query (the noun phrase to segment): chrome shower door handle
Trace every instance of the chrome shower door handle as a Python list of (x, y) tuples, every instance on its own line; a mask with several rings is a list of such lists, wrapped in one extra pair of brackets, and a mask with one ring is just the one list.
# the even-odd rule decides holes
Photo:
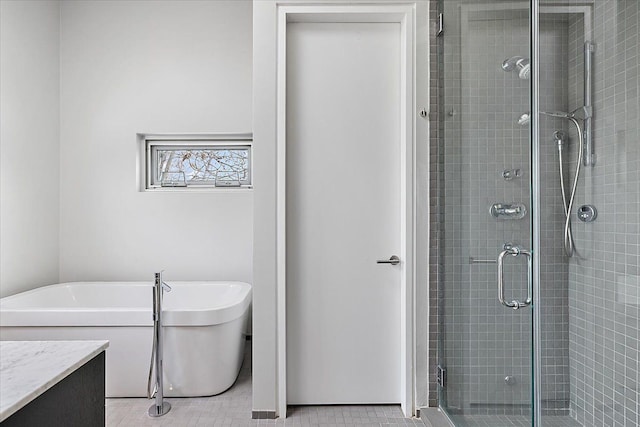
[(400, 263), (400, 260), (398, 256), (394, 255), (393, 255), (387, 260), (377, 260), (376, 263), (379, 264), (387, 264), (396, 265)]
[[(516, 247), (512, 247), (502, 251), (499, 255), (497, 260), (498, 272), (498, 299), (501, 304), (509, 308), (516, 310), (530, 305), (533, 301), (532, 290), (532, 255), (529, 251)], [(527, 258), (527, 299), (523, 302), (519, 301), (519, 300), (505, 301), (504, 294), (504, 256), (509, 255), (516, 257), (523, 255)]]

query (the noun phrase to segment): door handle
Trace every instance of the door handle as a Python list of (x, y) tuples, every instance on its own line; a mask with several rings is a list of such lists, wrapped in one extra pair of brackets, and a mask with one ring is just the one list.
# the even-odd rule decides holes
[[(531, 252), (514, 246), (515, 247), (510, 247), (504, 250), (499, 254), (497, 262), (498, 268), (498, 299), (501, 304), (507, 307), (517, 310), (523, 307), (529, 306), (532, 302), (533, 299), (532, 294), (532, 256)], [(525, 301), (514, 300), (509, 302), (504, 300), (504, 256), (509, 255), (516, 257), (523, 255), (527, 258), (527, 297)]]
[(396, 265), (400, 263), (400, 260), (398, 256), (394, 255), (393, 255), (387, 260), (377, 260), (377, 264), (387, 264)]

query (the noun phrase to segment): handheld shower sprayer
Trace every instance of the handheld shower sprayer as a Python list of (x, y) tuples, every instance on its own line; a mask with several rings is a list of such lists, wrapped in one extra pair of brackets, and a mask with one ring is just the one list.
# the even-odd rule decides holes
[(572, 257), (574, 253), (574, 247), (573, 236), (571, 226), (571, 213), (575, 197), (577, 185), (579, 177), (583, 154), (583, 134), (579, 125), (576, 119), (572, 117), (567, 117), (576, 127), (578, 133), (579, 145), (579, 149), (575, 175), (570, 195), (567, 201), (567, 195), (564, 182), (565, 182), (563, 162), (563, 147), (565, 139), (565, 132), (558, 131), (554, 132), (553, 137), (558, 145), (558, 157), (561, 191), (565, 216), (564, 239), (564, 249), (567, 256)]
[[(542, 111), (541, 114), (551, 117), (568, 119), (569, 120), (586, 120), (592, 117), (592, 112), (591, 107), (583, 106), (569, 113), (561, 111)], [(530, 124), (531, 117), (530, 112), (523, 113), (518, 119), (517, 123), (522, 126)]]
[(569, 113), (561, 111), (556, 111), (542, 112), (540, 113), (551, 117), (570, 119), (586, 120), (592, 117), (592, 108), (589, 106), (582, 106)]
[[(566, 119), (573, 123), (576, 129), (578, 136), (578, 155), (575, 175), (569, 197), (567, 197), (564, 184), (564, 174), (562, 152), (564, 143), (566, 139), (564, 132), (558, 131), (554, 132), (553, 136), (554, 140), (558, 145), (560, 175), (563, 203), (566, 220), (564, 230), (564, 246), (565, 252), (568, 257), (572, 257), (574, 253), (574, 245), (571, 224), (571, 213), (575, 197), (584, 151), (584, 134), (581, 126), (578, 120), (584, 121), (592, 117), (592, 110), (590, 106), (582, 106), (569, 113), (560, 111), (555, 111), (541, 112), (541, 114), (551, 117)], [(518, 119), (517, 123), (522, 126), (529, 124), (532, 116), (528, 112), (522, 114)]]
[(583, 131), (576, 117), (583, 120), (590, 117), (590, 110), (586, 107), (581, 107), (571, 113), (559, 112), (543, 112), (543, 114), (553, 117), (563, 118), (568, 120), (574, 124), (578, 135), (578, 155), (575, 174), (569, 198), (567, 195), (564, 183), (563, 152), (563, 147), (565, 139), (565, 134), (561, 131), (554, 132), (553, 137), (558, 146), (558, 156), (560, 179), (564, 213), (565, 213), (564, 242), (564, 249), (567, 256), (572, 257), (575, 251), (572, 231), (571, 226), (571, 214), (576, 193), (584, 151), (583, 136)]

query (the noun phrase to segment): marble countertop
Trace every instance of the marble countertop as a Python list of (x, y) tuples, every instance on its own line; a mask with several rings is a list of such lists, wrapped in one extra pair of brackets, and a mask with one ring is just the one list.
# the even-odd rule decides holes
[(0, 423), (83, 365), (108, 347), (108, 341), (0, 341)]

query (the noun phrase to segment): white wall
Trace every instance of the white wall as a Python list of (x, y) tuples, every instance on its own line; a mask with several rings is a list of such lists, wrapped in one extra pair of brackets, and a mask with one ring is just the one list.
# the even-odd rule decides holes
[(256, 163), (254, 169), (255, 184), (254, 255), (253, 324), (252, 362), (253, 364), (252, 377), (253, 410), (276, 412), (278, 406), (277, 385), (277, 359), (276, 244), (276, 175), (277, 171), (276, 156), (276, 112), (275, 107), (276, 57), (276, 1), (254, 0), (253, 21), (254, 38), (253, 47), (254, 92), (253, 96), (254, 108), (271, 105), (270, 109), (255, 111), (253, 127), (255, 144), (254, 156), (262, 161)]
[(250, 132), (252, 128), (252, 5), (250, 1), (126, 1), (86, 2), (64, 1), (61, 10), (61, 137), (60, 186), (61, 198), (60, 281), (87, 280), (151, 280), (154, 272), (165, 268), (167, 280), (230, 279), (252, 282), (253, 195), (251, 191), (188, 194), (139, 192), (136, 183), (136, 133)]
[(0, 6), (0, 227), (0, 296), (5, 296), (58, 281), (59, 199), (59, 6), (57, 1), (1, 1)]

